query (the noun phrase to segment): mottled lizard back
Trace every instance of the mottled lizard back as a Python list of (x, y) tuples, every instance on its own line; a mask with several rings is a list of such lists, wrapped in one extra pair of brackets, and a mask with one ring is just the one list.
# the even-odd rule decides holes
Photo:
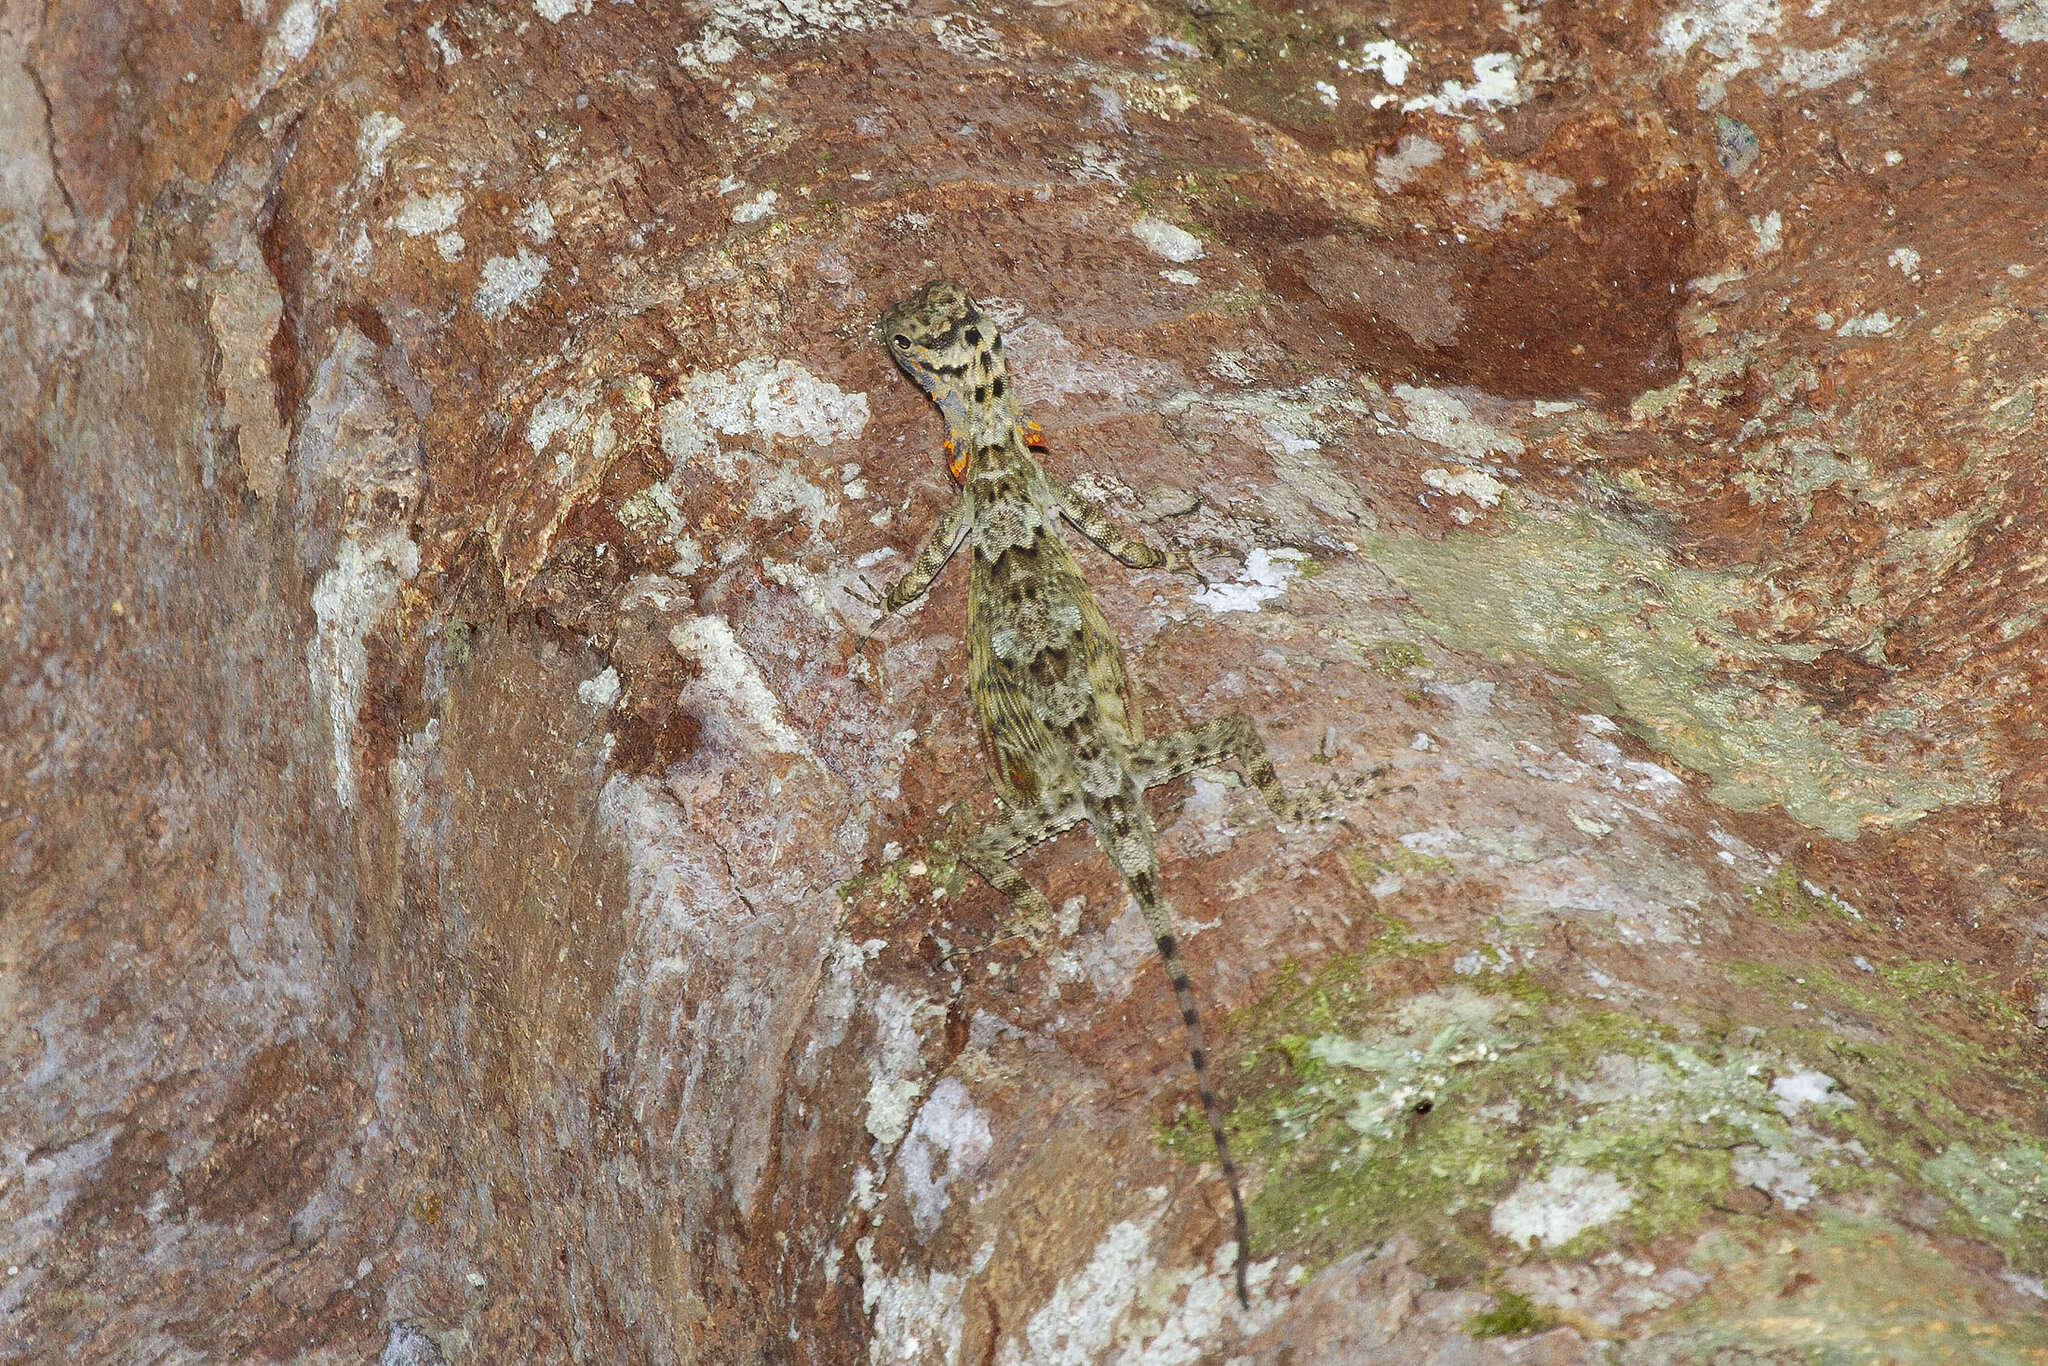
[(1022, 413), (1010, 388), (997, 331), (960, 285), (938, 280), (891, 307), (881, 316), (881, 334), (899, 366), (936, 402), (945, 417), (950, 471), (961, 490), (903, 577), (883, 594), (879, 607), (890, 613), (923, 594), (960, 544), (972, 546), (969, 608), (970, 687), (1005, 816), (969, 842), (962, 855), (1034, 924), (1050, 927), (1050, 907), (1009, 862), (1026, 848), (1085, 819), (1144, 913), (1181, 1010), (1200, 1097), (1231, 1197), (1238, 1251), (1235, 1273), (1238, 1298), (1248, 1305), (1249, 1223), (1208, 1070), (1199, 1014), (1160, 886), (1153, 827), (1142, 800), (1145, 788), (1232, 757), (1273, 808), (1286, 817), (1302, 815), (1299, 803), (1285, 795), (1248, 716), (1236, 714), (1150, 741), (1144, 740), (1117, 642), (1057, 530), (1066, 519), (1127, 566), (1150, 569), (1179, 563), (1121, 530), (1097, 503), (1048, 476), (1035, 457), (1039, 431)]

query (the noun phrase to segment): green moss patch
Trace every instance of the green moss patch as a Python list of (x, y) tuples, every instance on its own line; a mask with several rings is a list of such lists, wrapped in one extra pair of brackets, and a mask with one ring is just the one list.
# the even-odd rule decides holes
[(1527, 1297), (1511, 1291), (1497, 1291), (1495, 1307), (1469, 1316), (1464, 1325), (1465, 1331), (1473, 1337), (1483, 1338), (1521, 1336), (1544, 1331), (1558, 1323), (1556, 1317), (1540, 1309)]
[[(1508, 1248), (1568, 1256), (1693, 1226), (1730, 1189), (1738, 1150), (1797, 1148), (1805, 1164), (1854, 1159), (1797, 1137), (1769, 1088), (1784, 1063), (1760, 1051), (1677, 1039), (1632, 1014), (1548, 1002), (1549, 993), (1450, 987), (1374, 1011), (1363, 965), (1353, 962), (1331, 984), (1296, 976), (1232, 1024), (1272, 1040), (1235, 1091), (1231, 1142), (1246, 1164), (1266, 1173), (1251, 1210), (1262, 1241), (1322, 1262), (1405, 1229), (1417, 1234), (1440, 1270), (1474, 1273)], [(1191, 1111), (1168, 1140), (1192, 1159), (1203, 1157), (1207, 1136)]]
[(1850, 922), (1860, 921), (1861, 916), (1845, 902), (1802, 878), (1790, 863), (1781, 866), (1771, 881), (1757, 888), (1751, 896), (1751, 911), (1780, 925), (1806, 926), (1829, 921)]
[(1625, 522), (1583, 510), (1544, 515), (1505, 505), (1491, 523), (1501, 534), (1456, 533), (1438, 541), (1376, 537), (1369, 543), (1372, 556), (1407, 590), (1425, 626), (1451, 646), (1527, 658), (1580, 679), (1646, 740), (1714, 780), (1713, 796), (1740, 810), (1778, 803), (1794, 818), (1836, 837), (1853, 838), (1869, 827), (1891, 828), (1945, 807), (1993, 800), (1997, 788), (1977, 752), (1927, 752), (1919, 736), (1879, 725), (1845, 726), (1783, 684), (1777, 667), (1810, 658), (1816, 647), (1775, 644), (1735, 625), (1744, 616), (1768, 612), (1752, 576), (1744, 571), (1708, 572), (1679, 565), (1665, 545)]
[[(1416, 957), (1452, 958), (1460, 946), (1419, 942), (1395, 923), (1367, 951), (1310, 972), (1295, 968), (1226, 1025), (1245, 1046), (1228, 1087), (1232, 1149), (1256, 1180), (1250, 1211), (1260, 1246), (1317, 1266), (1405, 1231), (1417, 1238), (1429, 1274), (1475, 1282), (1507, 1262), (1588, 1256), (1707, 1232), (1741, 1209), (1740, 1230), (1805, 1229), (1848, 1208), (1896, 1230), (1941, 1198), (1953, 1231), (1990, 1242), (2029, 1275), (2048, 1270), (2048, 1152), (2034, 1139), (1978, 1117), (1947, 1092), (1952, 1085), (1982, 1088), (2014, 1074), (2021, 1021), (2004, 1017), (1988, 984), (1940, 973), (1953, 1013), (1985, 1037), (1950, 1028), (1949, 1016), (1923, 1014), (1933, 997), (1906, 998), (1877, 970), (1850, 981), (1823, 970), (1740, 964), (1730, 972), (1754, 997), (1728, 1029), (1683, 1031), (1560, 992), (1525, 973), (1488, 974), (1394, 1001), (1377, 988), (1414, 979)], [(1190, 1107), (1162, 1139), (1191, 1162), (1210, 1158), (1207, 1127)], [(1811, 914), (1835, 914), (1817, 899)]]
[(1884, 1221), (1827, 1215), (1793, 1238), (1774, 1230), (1762, 1236), (1704, 1240), (1692, 1266), (1712, 1277), (1713, 1291), (1654, 1324), (1656, 1331), (1637, 1341), (1645, 1361), (1809, 1362), (1814, 1366), (2016, 1366), (2048, 1362), (2048, 1316), (2038, 1314), (1991, 1318), (1977, 1297), (1981, 1284), (1954, 1258), (1916, 1235)]
[(1922, 1165), (1922, 1174), (1931, 1184), (1946, 1194), (1959, 1214), (1958, 1231), (1983, 1236), (2005, 1248), (2015, 1265), (2037, 1275), (2048, 1271), (2048, 1153), (2039, 1143), (2014, 1141), (1997, 1150), (1981, 1152), (1967, 1143), (1957, 1143)]

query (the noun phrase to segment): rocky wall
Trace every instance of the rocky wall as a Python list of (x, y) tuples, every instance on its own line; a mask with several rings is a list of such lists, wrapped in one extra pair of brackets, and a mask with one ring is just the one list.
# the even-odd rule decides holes
[[(2048, 17), (2034, 0), (1930, 6), (1744, 0), (1577, 5), (929, 4), (921, 0), (288, 0), (0, 4), (0, 1356), (34, 1362), (1198, 1363), (2048, 1361), (2048, 956), (2041, 428)], [(1252, 1208), (1252, 1307), (1234, 1302), (1229, 1223), (1170, 995), (1136, 911), (1082, 834), (1024, 860), (1063, 920), (1042, 951), (1001, 937), (1005, 911), (956, 854), (993, 808), (965, 695), (964, 574), (873, 634), (863, 586), (898, 574), (950, 496), (936, 417), (870, 335), (879, 308), (937, 274), (962, 279), (996, 320), (1050, 465), (1206, 574), (1136, 573), (1082, 550), (1155, 732), (1236, 708), (1254, 712), (1286, 782), (1347, 791), (1321, 822), (1280, 824), (1228, 773), (1155, 792), (1162, 852)]]

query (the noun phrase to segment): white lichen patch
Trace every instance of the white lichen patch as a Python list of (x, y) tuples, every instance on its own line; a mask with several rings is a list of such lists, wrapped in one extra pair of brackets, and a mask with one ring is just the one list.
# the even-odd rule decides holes
[(1853, 1107), (1855, 1103), (1852, 1098), (1836, 1090), (1837, 1081), (1827, 1074), (1813, 1069), (1799, 1068), (1773, 1079), (1769, 1089), (1778, 1110), (1789, 1118), (1797, 1114), (1802, 1107), (1831, 1108)]
[(893, 986), (884, 986), (874, 999), (873, 1010), (876, 1026), (876, 1042), (870, 1054), (870, 1086), (866, 1095), (866, 1128), (879, 1146), (890, 1150), (902, 1141), (909, 1128), (915, 1101), (922, 1089), (923, 1066), (920, 1021), (931, 1007), (918, 1003)]
[(1610, 1053), (1597, 1058), (1592, 1076), (1568, 1082), (1565, 1089), (1575, 1099), (1584, 1104), (1608, 1104), (1636, 1097), (1652, 1096), (1669, 1088), (1673, 1076), (1664, 1065), (1630, 1054)]
[[(1048, 957), (1047, 1000), (1058, 1000), (1065, 985), (1086, 980), (1099, 997), (1113, 1001), (1127, 998), (1140, 972), (1151, 963), (1157, 949), (1133, 898), (1127, 898), (1124, 911), (1095, 934), (1083, 936), (1071, 933), (1068, 942), (1073, 946)], [(1072, 902), (1074, 931), (1078, 931), (1080, 902)]]
[(1203, 61), (1208, 59), (1209, 55), (1203, 48), (1177, 37), (1163, 34), (1154, 34), (1148, 38), (1143, 54), (1149, 59), (1157, 61), (1176, 60)]
[(618, 442), (611, 414), (596, 406), (597, 392), (595, 384), (585, 384), (542, 399), (529, 417), (525, 434), (529, 448), (537, 455), (553, 452), (555, 481), (567, 487), (606, 468)]
[(389, 1326), (386, 1342), (374, 1366), (433, 1366), (446, 1360), (433, 1338), (417, 1327), (409, 1323), (394, 1321)]
[(777, 192), (771, 189), (761, 191), (751, 198), (734, 206), (731, 212), (732, 221), (740, 226), (750, 224), (775, 214), (779, 196)]
[(1132, 225), (1131, 232), (1154, 254), (1173, 263), (1186, 263), (1202, 258), (1206, 253), (1201, 241), (1183, 228), (1149, 215), (1138, 218)]
[(1783, 246), (1783, 219), (1780, 211), (1772, 210), (1761, 216), (1751, 215), (1748, 221), (1755, 236), (1754, 255), (1761, 257), (1778, 251)]
[(1495, 1206), (1490, 1220), (1494, 1233), (1518, 1247), (1560, 1245), (1625, 1213), (1634, 1203), (1634, 1193), (1610, 1174), (1564, 1163), (1540, 1178), (1527, 1179)]
[(1273, 464), (1273, 475), (1258, 491), (1269, 526), (1283, 538), (1313, 541), (1325, 535), (1329, 520), (1356, 527), (1375, 527), (1375, 515), (1362, 499), (1347, 465), (1325, 453), (1327, 448), (1342, 448), (1359, 426), (1374, 420), (1375, 399), (1385, 400), (1372, 386), (1355, 387), (1325, 378), (1287, 390), (1262, 389), (1227, 394), (1182, 392), (1160, 399), (1158, 410), (1172, 418), (1184, 418), (1202, 430), (1263, 445)]
[(273, 87), (287, 70), (305, 58), (318, 38), (323, 14), (333, 9), (335, 0), (291, 0), (280, 14), (276, 25), (267, 36), (260, 68), (252, 95), (246, 102), (251, 108)]
[(678, 578), (686, 578), (705, 566), (705, 549), (690, 533), (688, 521), (668, 480), (652, 483), (618, 506), (618, 520), (644, 537), (665, 541), (676, 554), (676, 560), (667, 570)]
[(445, 31), (445, 21), (438, 20), (428, 25), (426, 31), (427, 37), (434, 45), (444, 67), (451, 67), (462, 62), (462, 53), (449, 38)]
[(1381, 154), (1375, 162), (1374, 183), (1385, 193), (1398, 193), (1424, 169), (1441, 161), (1444, 155), (1443, 147), (1431, 140), (1417, 134), (1403, 134), (1391, 152)]
[(1330, 1066), (1371, 1073), (1372, 1080), (1365, 1086), (1344, 1088), (1351, 1095), (1344, 1119), (1363, 1147), (1395, 1138), (1399, 1127), (1421, 1102), (1435, 1102), (1458, 1069), (1496, 1061), (1507, 1042), (1495, 1023), (1502, 1010), (1501, 1000), (1458, 989), (1415, 997), (1400, 1007), (1397, 1031), (1370, 1041), (1329, 1034), (1309, 1040), (1309, 1056)]
[(1122, 86), (1121, 94), (1132, 109), (1167, 120), (1194, 107), (1199, 97), (1180, 82), (1171, 80), (1143, 80), (1131, 79)]
[(649, 980), (685, 970), (682, 949), (704, 932), (706, 919), (728, 909), (734, 898), (715, 881), (702, 858), (678, 853), (700, 846), (674, 797), (654, 778), (617, 771), (604, 785), (598, 807), (598, 825), (614, 835), (625, 854), (630, 922), (669, 941), (645, 968)]
[(476, 311), (486, 319), (494, 321), (526, 303), (540, 288), (549, 268), (548, 259), (521, 246), (515, 257), (496, 256), (485, 261), (473, 300)]
[(537, 244), (544, 244), (554, 238), (556, 229), (554, 216), (548, 204), (543, 200), (537, 198), (525, 206), (514, 219), (514, 223)]
[(1213, 612), (1251, 612), (1260, 610), (1262, 604), (1284, 594), (1291, 579), (1297, 575), (1308, 557), (1302, 552), (1290, 549), (1260, 549), (1251, 550), (1242, 569), (1234, 581), (1210, 584), (1192, 595), (1191, 601)]
[(571, 14), (589, 15), (592, 9), (592, 0), (533, 0), (534, 11), (542, 18), (551, 23), (556, 23)]
[(1488, 231), (1498, 230), (1511, 215), (1529, 215), (1554, 206), (1575, 187), (1570, 180), (1525, 167), (1506, 167), (1501, 174), (1478, 185), (1458, 199), (1473, 225)]
[(1899, 322), (1881, 309), (1870, 313), (1854, 316), (1842, 321), (1836, 329), (1836, 336), (1851, 338), (1880, 336), (1889, 334)]
[(583, 385), (562, 394), (552, 395), (538, 403), (529, 418), (525, 433), (529, 448), (538, 453), (544, 452), (560, 433), (580, 433), (589, 425), (585, 415), (595, 396), (595, 386)]
[(882, 1266), (875, 1256), (872, 1235), (856, 1240), (855, 1250), (861, 1266), (863, 1307), (873, 1326), (867, 1341), (869, 1366), (923, 1366), (930, 1362), (960, 1362), (967, 1296), (963, 1293), (968, 1282), (984, 1273), (995, 1252), (995, 1243), (985, 1242), (977, 1251), (963, 1275), (934, 1270), (921, 1274), (915, 1269), (899, 1275)]
[(783, 720), (783, 707), (768, 686), (761, 672), (722, 617), (694, 616), (670, 628), (669, 641), (680, 655), (699, 664), (702, 673), (689, 685), (688, 694), (707, 706), (714, 718), (735, 732), (754, 736), (775, 751), (806, 758), (813, 757), (809, 744)]
[(1743, 1145), (1735, 1150), (1731, 1163), (1731, 1174), (1736, 1181), (1769, 1194), (1789, 1211), (1798, 1211), (1819, 1195), (1810, 1173), (1796, 1154), (1784, 1148)]
[(1434, 93), (1409, 99), (1402, 104), (1404, 112), (1428, 111), (1448, 115), (1469, 106), (1483, 111), (1494, 110), (1518, 104), (1522, 95), (1519, 77), (1519, 58), (1512, 52), (1485, 53), (1473, 60), (1474, 81), (1469, 85), (1458, 81), (1447, 81)]
[(1361, 69), (1376, 69), (1388, 86), (1402, 86), (1414, 62), (1413, 54), (1392, 40), (1380, 40), (1365, 44), (1360, 51)]
[(1005, 54), (1005, 47), (1000, 33), (991, 26), (970, 14), (954, 12), (935, 17), (929, 21), (929, 28), (937, 45), (943, 50), (964, 60), (990, 62), (1001, 60)]
[(1917, 278), (1921, 257), (1918, 251), (1908, 246), (1901, 246), (1891, 250), (1887, 257), (1887, 264), (1897, 269), (1908, 278)]
[(390, 147), (403, 132), (405, 127), (403, 121), (394, 115), (380, 111), (374, 111), (362, 118), (356, 142), (356, 155), (363, 174), (370, 179), (381, 177), (386, 169), (386, 155)]
[(1112, 1226), (1094, 1248), (1087, 1266), (1063, 1280), (1048, 1299), (1025, 1324), (1022, 1351), (1016, 1337), (1006, 1341), (997, 1361), (1004, 1366), (1094, 1366), (1113, 1345), (1122, 1319), (1157, 1266), (1150, 1253), (1151, 1229), (1158, 1217), (1156, 1210), (1145, 1222), (1126, 1220)]
[(1872, 43), (1859, 39), (1849, 39), (1825, 50), (1788, 49), (1781, 54), (1778, 72), (1781, 81), (1809, 90), (1827, 87), (1862, 71), (1875, 50)]
[(621, 679), (615, 667), (607, 665), (600, 673), (578, 685), (578, 698), (583, 704), (599, 710), (609, 709), (617, 700), (621, 692)]
[(1124, 394), (1170, 380), (1172, 372), (1154, 360), (1111, 353), (1100, 361), (1090, 358), (1057, 327), (1042, 320), (1024, 316), (1021, 309), (1001, 299), (1013, 321), (1003, 321), (989, 301), (983, 301), (983, 310), (1003, 329), (1006, 351), (1017, 392), (1028, 403), (1040, 403), (1075, 394)]
[(443, 192), (438, 194), (408, 196), (388, 222), (391, 227), (406, 235), (415, 237), (445, 232), (456, 227), (464, 205), (463, 195), (453, 192)]
[(718, 0), (697, 39), (676, 49), (679, 63), (697, 68), (731, 62), (749, 42), (780, 43), (803, 38), (874, 29), (894, 19), (905, 6), (905, 0)]
[(864, 625), (873, 615), (873, 609), (854, 591), (859, 580), (849, 573), (820, 574), (807, 569), (800, 564), (763, 555), (759, 562), (764, 579), (789, 589), (815, 615), (823, 619)]
[(345, 810), (353, 807), (357, 792), (355, 765), (357, 724), (368, 668), (367, 636), (373, 627), (395, 608), (400, 587), (418, 572), (418, 547), (398, 528), (384, 528), (364, 538), (344, 537), (338, 547), (335, 564), (320, 577), (311, 596), (317, 630), (307, 646), (309, 683), (314, 697), (324, 702), (330, 727), (336, 799)]
[(1442, 390), (1397, 384), (1390, 393), (1404, 405), (1407, 434), (1450, 450), (1477, 463), (1496, 453), (1518, 458), (1526, 450), (1518, 436), (1478, 417), (1464, 400)]
[(1699, 86), (1697, 102), (1699, 109), (1713, 109), (1725, 96), (1727, 83), (1740, 74), (1761, 67), (1764, 57), (1759, 43), (1777, 30), (1781, 19), (1778, 0), (1706, 0), (1702, 4), (1668, 15), (1658, 29), (1657, 54), (1673, 60), (1684, 59), (1696, 46), (1714, 60)]
[(2048, 0), (1993, 0), (1993, 8), (1998, 17), (1998, 32), (2006, 41), (2016, 44), (2048, 42)]
[(1150, 1248), (1166, 1204), (1163, 1192), (1154, 1191), (1147, 1211), (1111, 1226), (1094, 1247), (1086, 1264), (1061, 1280), (1049, 1298), (1025, 1321), (1021, 1335), (1004, 1340), (994, 1360), (1001, 1366), (1093, 1366), (1110, 1361), (1140, 1366), (1191, 1366), (1214, 1358), (1219, 1336), (1228, 1329), (1247, 1334), (1258, 1331), (1279, 1314), (1281, 1308), (1260, 1294), (1271, 1279), (1272, 1263), (1254, 1263), (1247, 1278), (1259, 1306), (1248, 1315), (1237, 1306), (1231, 1278), (1235, 1248), (1225, 1242), (1208, 1267), (1162, 1268)]
[(957, 1180), (971, 1180), (980, 1174), (994, 1143), (988, 1122), (973, 1104), (963, 1083), (951, 1076), (941, 1080), (917, 1112), (899, 1155), (913, 1225), (922, 1241), (936, 1232), (949, 1202), (949, 1187)]
[(1497, 505), (1506, 488), (1501, 481), (1483, 470), (1463, 468), (1454, 471), (1443, 468), (1432, 468), (1422, 471), (1421, 478), (1424, 484), (1441, 492), (1469, 498), (1483, 508), (1491, 508)]
[(795, 512), (814, 528), (837, 517), (837, 504), (827, 490), (786, 465), (777, 464), (756, 486), (746, 506), (749, 516), (766, 520), (779, 517), (786, 513)]
[(728, 368), (695, 372), (684, 381), (682, 394), (660, 410), (662, 451), (676, 464), (709, 456), (721, 477), (733, 478), (737, 469), (720, 455), (718, 436), (764, 439), (783, 437), (799, 438), (822, 446), (859, 437), (870, 418), (866, 394), (843, 391), (793, 362), (756, 356)]
[[(1212, 1254), (1207, 1276), (1178, 1271), (1155, 1279), (1155, 1284), (1186, 1285), (1178, 1301), (1168, 1301), (1169, 1306), (1155, 1328), (1148, 1322), (1132, 1324), (1124, 1335), (1125, 1351), (1115, 1359), (1145, 1366), (1195, 1366), (1214, 1358), (1217, 1345), (1225, 1333), (1245, 1338), (1257, 1333), (1284, 1313), (1285, 1305), (1266, 1297), (1275, 1264), (1271, 1261), (1253, 1262), (1247, 1269), (1247, 1293), (1253, 1298), (1250, 1312), (1241, 1308), (1235, 1299), (1234, 1280), (1235, 1245), (1226, 1238)], [(1237, 1355), (1226, 1360), (1236, 1366), (1248, 1366), (1250, 1358)], [(1162, 1298), (1154, 1293), (1152, 1303)]]

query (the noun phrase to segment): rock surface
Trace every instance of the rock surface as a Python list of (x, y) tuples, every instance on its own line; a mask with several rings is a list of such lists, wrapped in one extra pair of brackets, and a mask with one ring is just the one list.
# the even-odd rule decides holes
[[(1585, 6), (945, 5), (887, 0), (451, 2), (0, 0), (0, 1355), (28, 1362), (2048, 1362), (2048, 843), (2048, 556), (2040, 551), (2047, 18), (2036, 0), (1926, 6), (1726, 0)], [(1085, 556), (1157, 728), (1247, 707), (1295, 784), (1393, 766), (1387, 793), (1284, 828), (1225, 776), (1157, 794), (1165, 874), (1208, 1011), (1259, 1245), (1249, 1312), (1230, 1297), (1228, 1216), (1192, 1103), (1173, 1003), (1124, 893), (1080, 834), (1026, 861), (1068, 922), (1042, 955), (990, 940), (1003, 912), (949, 853), (990, 809), (964, 695), (963, 574), (858, 651), (861, 580), (895, 574), (949, 496), (936, 419), (868, 335), (880, 306), (937, 273), (960, 277), (999, 319), (1050, 460), (1162, 544), (1232, 547), (1206, 586)]]

